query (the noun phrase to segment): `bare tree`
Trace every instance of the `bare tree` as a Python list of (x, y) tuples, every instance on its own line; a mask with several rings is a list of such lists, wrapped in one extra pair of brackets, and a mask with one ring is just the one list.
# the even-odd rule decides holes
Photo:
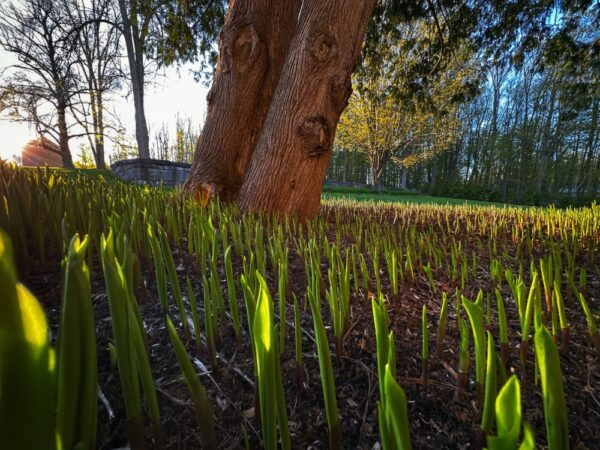
[(170, 133), (169, 126), (164, 123), (154, 133), (153, 145), (151, 151), (152, 156), (160, 159), (186, 163), (191, 163), (193, 156), (195, 147), (200, 133), (198, 128), (194, 124), (192, 118), (188, 116), (183, 118), (177, 114), (175, 126), (175, 134), (173, 138)]
[(223, 2), (212, 0), (197, 0), (182, 2), (174, 2), (170, 0), (115, 0), (117, 5), (119, 26), (124, 40), (135, 111), (136, 139), (140, 158), (150, 158), (149, 135), (144, 104), (147, 62), (153, 61), (161, 65), (168, 65), (175, 62), (195, 61), (206, 53), (210, 53), (210, 45), (223, 16)]
[(77, 93), (77, 76), (74, 68), (77, 48), (64, 23), (64, 11), (61, 7), (60, 3), (48, 0), (20, 0), (0, 5), (0, 45), (16, 56), (18, 62), (13, 65), (3, 84), (4, 93), (11, 98), (7, 103), (11, 109), (11, 114), (14, 119), (28, 121), (34, 124), (38, 133), (43, 136), (48, 135), (58, 142), (64, 167), (73, 167), (72, 157), (69, 147), (69, 140), (75, 136), (70, 130), (73, 124), (69, 124), (67, 116), (69, 107)]
[(106, 110), (105, 103), (107, 95), (117, 90), (120, 85), (120, 60), (119, 45), (120, 33), (111, 14), (111, 6), (112, 0), (63, 0), (69, 24), (75, 37), (78, 53), (76, 60), (76, 65), (82, 84), (78, 98), (78, 102), (71, 103), (71, 110), (77, 121), (85, 131), (97, 168), (105, 169)]

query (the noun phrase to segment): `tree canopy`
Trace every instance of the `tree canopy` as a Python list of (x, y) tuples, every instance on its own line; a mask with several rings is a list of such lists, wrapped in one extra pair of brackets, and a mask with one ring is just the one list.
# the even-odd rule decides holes
[(421, 39), (428, 31), (428, 23), (422, 19), (399, 27), (394, 33), (380, 34), (378, 51), (365, 51), (353, 78), (354, 90), (347, 108), (341, 118), (335, 143), (341, 148), (358, 151), (366, 156), (369, 162), (371, 183), (376, 186), (387, 164), (392, 161), (408, 167), (449, 148), (456, 138), (459, 126), (458, 111), (460, 102), (473, 95), (479, 80), (481, 63), (471, 46), (466, 42), (441, 69), (418, 81), (422, 84), (416, 89), (412, 70), (415, 60), (419, 60), (423, 49)]

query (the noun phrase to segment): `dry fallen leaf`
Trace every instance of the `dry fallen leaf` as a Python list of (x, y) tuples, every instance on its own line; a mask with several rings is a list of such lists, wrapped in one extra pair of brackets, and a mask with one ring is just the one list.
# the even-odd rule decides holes
[(242, 411), (243, 416), (248, 419), (253, 419), (255, 414), (254, 407), (249, 408), (249, 409)]

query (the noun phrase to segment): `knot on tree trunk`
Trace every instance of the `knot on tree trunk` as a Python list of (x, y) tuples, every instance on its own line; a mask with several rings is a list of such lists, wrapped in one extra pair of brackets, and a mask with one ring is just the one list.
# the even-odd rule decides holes
[(232, 57), (235, 70), (241, 72), (245, 72), (251, 65), (252, 61), (256, 60), (256, 55), (258, 50), (259, 38), (255, 27), (251, 24), (247, 24), (240, 29), (232, 47)]
[[(219, 187), (218, 183), (203, 180), (201, 175), (196, 174), (196, 176), (190, 175), (186, 180), (182, 186), (182, 196), (186, 196), (191, 198), (196, 202), (203, 207), (207, 205), (210, 200), (219, 194)], [(194, 164), (192, 167), (192, 174), (194, 169)]]
[(305, 119), (298, 129), (298, 133), (302, 139), (304, 144), (304, 151), (308, 157), (318, 157), (327, 152), (330, 146), (329, 144), (331, 137), (331, 130), (326, 118), (322, 116), (313, 116)]
[(260, 49), (260, 37), (253, 23), (238, 23), (227, 26), (219, 35), (219, 40), (220, 56), (217, 67), (216, 75), (220, 73), (226, 74), (231, 72), (232, 69), (238, 72), (243, 73), (253, 66), (253, 63), (257, 60)]
[(217, 191), (215, 185), (210, 183), (199, 183), (199, 184), (186, 188), (184, 187), (183, 194), (187, 194), (189, 196), (197, 203), (202, 207), (205, 207), (213, 197), (215, 197)]
[(318, 63), (325, 63), (335, 57), (337, 53), (337, 50), (334, 37), (328, 33), (323, 31), (318, 31), (309, 36), (308, 41), (307, 41), (310, 53)]

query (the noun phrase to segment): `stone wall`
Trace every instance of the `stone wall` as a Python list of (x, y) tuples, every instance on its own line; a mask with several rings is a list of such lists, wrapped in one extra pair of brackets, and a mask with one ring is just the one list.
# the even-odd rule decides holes
[(173, 162), (164, 160), (146, 159), (138, 158), (118, 161), (111, 165), (111, 170), (115, 176), (124, 180), (141, 184), (158, 185), (163, 184), (164, 186), (171, 187), (181, 186), (186, 179), (190, 171), (190, 164)]

